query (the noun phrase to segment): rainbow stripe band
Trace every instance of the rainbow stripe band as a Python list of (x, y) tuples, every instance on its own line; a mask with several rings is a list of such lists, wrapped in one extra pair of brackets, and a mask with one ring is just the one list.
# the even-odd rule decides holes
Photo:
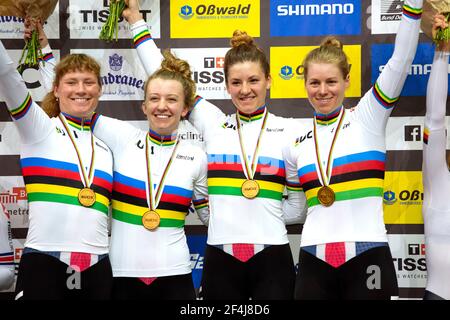
[(301, 183), (298, 183), (286, 182), (286, 187), (289, 191), (293, 191), (298, 192), (302, 191), (303, 189), (300, 184)]
[(399, 97), (394, 98), (390, 98), (385, 95), (382, 91), (377, 82), (376, 82), (373, 88), (372, 92), (375, 98), (385, 109), (389, 109), (393, 108), (395, 104), (399, 99)]
[(209, 206), (209, 202), (208, 199), (197, 199), (199, 200), (194, 200), (192, 201), (195, 209), (197, 209), (196, 210), (205, 208)]
[[(29, 202), (39, 201), (68, 204), (72, 205), (81, 206), (78, 200), (78, 191), (84, 187), (81, 181), (77, 165), (76, 164), (42, 158), (23, 158), (21, 162), (22, 171), (24, 179)], [(108, 214), (109, 199), (111, 198), (112, 184), (112, 177), (105, 172), (95, 169), (93, 181), (91, 187), (96, 194), (96, 203), (90, 208)]]
[[(382, 196), (384, 183), (385, 157), (385, 153), (378, 151), (369, 151), (336, 158), (333, 162), (333, 168), (329, 186), (332, 188), (336, 195), (336, 201), (350, 200), (367, 197)], [(300, 178), (300, 182), (304, 190), (309, 206), (318, 205), (317, 192), (321, 185), (316, 169), (315, 164), (310, 164), (299, 169), (298, 174)]]
[(250, 114), (248, 114), (242, 113), (238, 111), (239, 118), (241, 121), (248, 122), (255, 121), (261, 119), (264, 115), (265, 109), (266, 109), (265, 105), (256, 110), (256, 111)]
[(14, 120), (18, 120), (25, 116), (33, 103), (32, 99), (30, 94), (28, 93), (24, 101), (18, 108), (9, 111)]
[(5, 253), (0, 253), (0, 266), (13, 266), (14, 264), (14, 256), (13, 252), (7, 252)]
[(139, 47), (141, 44), (152, 39), (150, 32), (147, 29), (143, 31), (134, 36), (133, 39), (134, 44), (135, 48)]
[(75, 117), (65, 113), (62, 113), (66, 119), (68, 125), (70, 125), (72, 127), (81, 131), (91, 131), (91, 127), (92, 119), (86, 119)]
[(44, 55), (40, 57), (39, 56), (39, 61), (42, 61), (47, 62), (52, 59), (54, 59), (53, 53), (48, 53)]
[(173, 146), (176, 142), (177, 135), (176, 134), (172, 135), (160, 135), (157, 133), (151, 130), (149, 130), (148, 137), (149, 135), (149, 140), (153, 143), (162, 146)]
[(423, 135), (423, 142), (426, 144), (428, 144), (429, 134), (429, 129), (425, 127)]
[(343, 106), (341, 106), (331, 113), (329, 114), (322, 114), (316, 113), (314, 114), (316, 121), (317, 124), (320, 125), (329, 125), (335, 123), (338, 119), (339, 113), (340, 115), (341, 108), (343, 108)]
[(409, 6), (405, 4), (403, 7), (403, 13), (405, 16), (414, 20), (416, 20), (420, 19), (423, 11), (422, 8), (414, 8)]
[[(142, 215), (149, 210), (146, 191), (145, 182), (140, 180), (125, 176), (117, 172), (114, 172), (114, 186), (112, 206), (113, 218), (126, 223), (138, 225), (142, 226)], [(188, 212), (192, 197), (192, 191), (182, 188), (173, 186), (165, 185), (159, 202), (156, 210), (159, 214), (161, 218), (161, 223), (160, 227), (183, 227), (185, 217)]]

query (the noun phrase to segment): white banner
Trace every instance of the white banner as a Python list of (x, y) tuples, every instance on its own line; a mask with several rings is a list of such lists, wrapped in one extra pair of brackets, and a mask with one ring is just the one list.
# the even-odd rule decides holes
[[(70, 17), (68, 21), (68, 27), (70, 30), (70, 37), (73, 39), (98, 39), (100, 34), (101, 29), (109, 14), (108, 0), (69, 0), (69, 11)], [(140, 0), (140, 10), (149, 27), (152, 37), (156, 39), (160, 37), (160, 2), (151, 0)], [(118, 35), (118, 39), (131, 39), (131, 35), (128, 24), (122, 17), (119, 21)]]

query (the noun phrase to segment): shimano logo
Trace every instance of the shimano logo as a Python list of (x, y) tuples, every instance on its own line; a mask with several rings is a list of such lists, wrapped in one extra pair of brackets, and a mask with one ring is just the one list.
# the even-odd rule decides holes
[(333, 4), (318, 4), (296, 5), (281, 5), (277, 6), (277, 16), (303, 16), (326, 15), (349, 15), (354, 13), (354, 5), (351, 3), (339, 4), (338, 2)]
[[(413, 64), (411, 66), (408, 74), (411, 75), (428, 75), (431, 71), (432, 64), (425, 64), (424, 65), (420, 64)], [(385, 66), (386, 65), (381, 65), (379, 68), (379, 72), (382, 72)]]

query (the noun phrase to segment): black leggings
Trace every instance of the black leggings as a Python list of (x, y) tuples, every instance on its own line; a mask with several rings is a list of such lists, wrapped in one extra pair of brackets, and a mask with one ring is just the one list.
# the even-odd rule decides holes
[(108, 257), (104, 258), (94, 265), (80, 273), (76, 272), (67, 265), (56, 258), (46, 254), (40, 253), (27, 253), (22, 256), (19, 266), (18, 277), (16, 287), (16, 299), (27, 300), (60, 300), (64, 299), (77, 300), (105, 300), (110, 299), (112, 287), (112, 273), (110, 261)]
[(205, 252), (204, 266), (203, 270), (201, 296), (206, 300), (230, 299), (237, 300), (247, 300), (251, 298), (255, 300), (279, 299), (292, 300), (294, 291), (295, 279), (295, 269), (289, 244), (283, 245), (273, 245), (264, 249), (246, 262), (242, 262), (231, 255), (213, 246), (207, 245)]
[(113, 299), (120, 300), (189, 300), (196, 300), (196, 294), (192, 279), (191, 273), (188, 274), (171, 276), (159, 277), (149, 285), (147, 285), (138, 278), (126, 277), (115, 277), (113, 281)]
[(370, 249), (353, 258), (337, 268), (335, 268), (313, 255), (301, 249), (299, 259), (299, 268), (296, 281), (295, 295), (295, 299), (301, 300), (306, 299), (318, 300), (327, 299), (351, 299), (374, 300), (388, 300), (392, 297), (398, 296), (398, 287), (396, 273), (389, 247), (383, 246)]

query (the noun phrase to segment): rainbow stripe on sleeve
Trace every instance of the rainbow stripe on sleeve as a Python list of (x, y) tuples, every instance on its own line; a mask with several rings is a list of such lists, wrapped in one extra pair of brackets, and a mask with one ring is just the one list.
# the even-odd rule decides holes
[(403, 14), (407, 17), (411, 19), (416, 20), (420, 19), (423, 11), (422, 8), (414, 8), (405, 4), (403, 7)]
[(24, 101), (18, 108), (9, 111), (14, 120), (18, 120), (25, 116), (33, 103), (32, 99), (30, 94), (28, 93)]
[(144, 30), (133, 37), (133, 41), (135, 48), (139, 47), (141, 44), (152, 39), (151, 35), (148, 29)]
[(200, 199), (192, 200), (194, 207), (196, 210), (205, 208), (209, 206), (209, 202), (208, 199), (204, 198), (202, 199)]
[(48, 53), (44, 55), (39, 57), (39, 61), (42, 61), (47, 62), (52, 59), (54, 59), (53, 53), (51, 52), (49, 53)]
[(429, 134), (429, 130), (426, 126), (424, 129), (423, 136), (423, 142), (428, 145)]
[(379, 86), (377, 81), (373, 87), (372, 92), (374, 96), (379, 103), (381, 105), (386, 109), (390, 109), (394, 107), (395, 103), (398, 101), (399, 97), (394, 98), (390, 98), (386, 95), (383, 92)]
[[(112, 208), (112, 212), (113, 218), (119, 221), (131, 224), (142, 225), (142, 215), (149, 210), (147, 202), (147, 196), (145, 182), (121, 174), (115, 171), (114, 176)], [(180, 228), (184, 227), (185, 221), (185, 217), (188, 212), (192, 197), (192, 191), (180, 187), (165, 185), (161, 197), (160, 201), (156, 209), (161, 218), (159, 227), (171, 227)]]

